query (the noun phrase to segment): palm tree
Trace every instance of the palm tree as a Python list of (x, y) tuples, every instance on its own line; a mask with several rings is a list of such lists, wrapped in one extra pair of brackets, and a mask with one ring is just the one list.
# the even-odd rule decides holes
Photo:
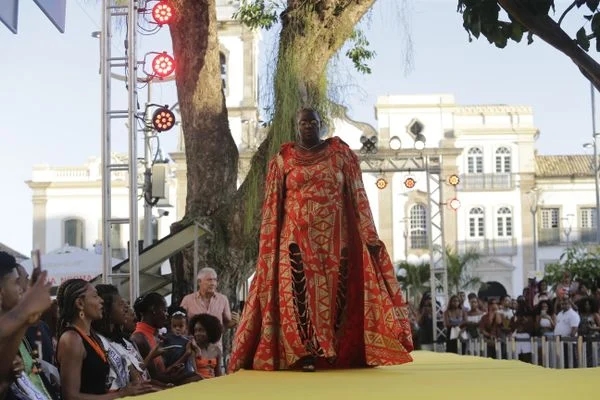
[(479, 277), (473, 276), (470, 274), (472, 266), (481, 258), (481, 254), (472, 248), (461, 255), (449, 246), (444, 249), (444, 256), (446, 264), (449, 289), (451, 292), (456, 294), (463, 290), (467, 290), (476, 287), (478, 288), (484, 285), (483, 281)]
[(429, 263), (423, 263), (415, 265), (409, 263), (405, 261), (403, 261), (397, 264), (398, 270), (406, 270), (406, 275), (401, 281), (406, 292), (407, 301), (412, 296), (413, 303), (417, 305), (421, 296), (426, 292), (430, 291), (430, 267)]

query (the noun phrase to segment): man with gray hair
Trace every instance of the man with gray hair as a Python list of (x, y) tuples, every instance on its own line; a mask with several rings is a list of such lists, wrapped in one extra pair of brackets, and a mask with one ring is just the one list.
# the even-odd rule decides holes
[(198, 314), (206, 313), (217, 317), (222, 324), (224, 328), (231, 328), (237, 325), (239, 321), (239, 315), (235, 312), (231, 312), (229, 302), (226, 296), (217, 292), (217, 274), (214, 269), (207, 267), (200, 270), (197, 275), (198, 291), (185, 296), (181, 302), (180, 306), (186, 310), (188, 319)]

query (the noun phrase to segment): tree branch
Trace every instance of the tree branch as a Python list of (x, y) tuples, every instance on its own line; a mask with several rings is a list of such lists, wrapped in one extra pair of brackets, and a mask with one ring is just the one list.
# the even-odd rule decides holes
[(568, 6), (561, 16), (558, 21), (558, 25), (561, 25), (561, 23), (568, 13), (576, 6), (577, 6), (578, 0), (575, 0), (572, 4)]
[(507, 13), (517, 20), (531, 32), (541, 38), (541, 39), (566, 55), (574, 62), (584, 76), (600, 91), (600, 65), (588, 54), (581, 48), (576, 43), (559, 25), (559, 24), (547, 15), (535, 15), (517, 0), (498, 0), (498, 2)]

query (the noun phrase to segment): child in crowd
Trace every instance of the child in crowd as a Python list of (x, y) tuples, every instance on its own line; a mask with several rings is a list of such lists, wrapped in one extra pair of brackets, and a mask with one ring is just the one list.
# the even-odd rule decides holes
[(194, 365), (191, 348), (191, 341), (187, 334), (188, 329), (187, 324), (187, 316), (185, 310), (179, 307), (172, 307), (170, 310), (170, 318), (169, 329), (162, 339), (162, 347), (166, 350), (163, 356), (165, 366), (168, 370), (172, 368), (180, 368), (179, 365), (183, 365), (183, 367), (190, 376), (195, 373)]
[(193, 348), (196, 372), (204, 379), (217, 377), (222, 375), (221, 365), (222, 351), (217, 345), (221, 338), (223, 329), (219, 319), (209, 314), (198, 314), (191, 318), (189, 325), (189, 332), (193, 337)]

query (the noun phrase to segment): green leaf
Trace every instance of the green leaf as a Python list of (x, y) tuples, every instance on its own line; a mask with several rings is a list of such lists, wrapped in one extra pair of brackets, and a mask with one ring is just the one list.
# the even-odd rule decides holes
[(481, 31), (481, 20), (478, 14), (474, 14), (471, 19), (470, 29), (472, 34), (477, 38), (479, 38)]
[(586, 4), (591, 11), (595, 12), (598, 7), (600, 3), (600, 0), (586, 0)]
[(511, 28), (510, 36), (512, 40), (516, 42), (520, 42), (522, 39), (524, 31), (523, 27), (518, 23), (512, 23), (510, 28)]
[(587, 36), (586, 31), (584, 27), (583, 27), (577, 32), (576, 37), (576, 41), (579, 46), (586, 51), (588, 51), (590, 47), (590, 41)]
[(600, 13), (596, 13), (593, 17), (591, 21), (591, 28), (593, 33), (598, 37), (600, 32)]
[(530, 45), (534, 42), (533, 37), (533, 33), (530, 31), (529, 30), (527, 37), (528, 45)]

